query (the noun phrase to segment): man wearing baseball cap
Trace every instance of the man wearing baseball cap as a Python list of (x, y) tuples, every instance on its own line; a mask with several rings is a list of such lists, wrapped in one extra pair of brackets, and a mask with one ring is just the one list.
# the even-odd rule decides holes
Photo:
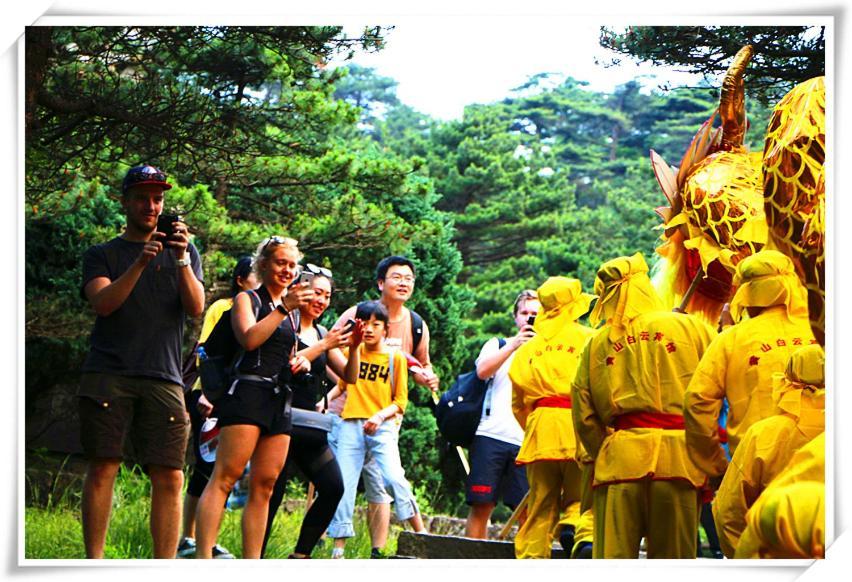
[(164, 208), (164, 192), (172, 187), (163, 172), (147, 164), (128, 169), (122, 184), (121, 205), (127, 218), (124, 233), (109, 241), (89, 248), (83, 255), (82, 293), (97, 314), (78, 392), (82, 446), (90, 462), (83, 488), (82, 509), (84, 543), (88, 558), (102, 558), (110, 515), (114, 483), (122, 459), (125, 439), (129, 434), (136, 458), (151, 479), (151, 529), (154, 558), (174, 558), (180, 521), (183, 468), (188, 422), (184, 408), (181, 372), (181, 348), (185, 315), (199, 317), (205, 308), (200, 256), (189, 240), (188, 226), (179, 220), (171, 222), (172, 235), (157, 231), (158, 219)]

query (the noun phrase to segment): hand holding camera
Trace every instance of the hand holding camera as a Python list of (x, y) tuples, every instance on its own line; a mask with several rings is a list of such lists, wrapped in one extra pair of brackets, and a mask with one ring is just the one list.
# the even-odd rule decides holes
[(314, 276), (312, 273), (304, 271), (298, 275), (288, 287), (283, 300), (284, 305), (287, 310), (291, 311), (308, 304), (314, 298), (315, 294), (311, 286)]
[(350, 319), (353, 325), (349, 325), (349, 321), (344, 326), (331, 329), (322, 341), (325, 342), (325, 349), (330, 350), (336, 348), (340, 348), (344, 346), (348, 346), (355, 328), (354, 326), (355, 320)]
[(361, 320), (349, 319), (342, 329), (343, 329), (344, 334), (348, 334), (348, 345), (352, 348), (356, 347), (361, 343), (363, 326)]
[(189, 243), (189, 233), (188, 228), (179, 214), (163, 213), (158, 218), (156, 232), (154, 233), (155, 237), (159, 237), (159, 242), (163, 247), (167, 246), (173, 249), (176, 257), (181, 260), (184, 256)]
[(533, 315), (528, 317), (527, 321), (520, 329), (517, 335), (512, 338), (515, 349), (516, 349), (531, 339), (536, 335), (533, 327), (537, 316)]

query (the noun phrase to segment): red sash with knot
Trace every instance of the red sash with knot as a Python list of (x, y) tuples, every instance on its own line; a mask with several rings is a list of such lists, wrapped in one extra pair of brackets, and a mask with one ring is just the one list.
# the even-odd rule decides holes
[(641, 411), (627, 413), (616, 416), (613, 420), (613, 428), (616, 430), (621, 430), (633, 428), (656, 428), (672, 430), (683, 430), (685, 427), (683, 416), (679, 415), (654, 412)]
[(537, 400), (533, 405), (534, 410), (541, 407), (562, 408), (570, 409), (572, 406), (572, 401), (570, 396), (549, 396)]

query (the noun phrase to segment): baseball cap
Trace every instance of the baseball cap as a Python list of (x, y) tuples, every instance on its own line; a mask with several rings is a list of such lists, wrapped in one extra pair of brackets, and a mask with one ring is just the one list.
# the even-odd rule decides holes
[(166, 174), (155, 167), (147, 164), (138, 166), (134, 166), (127, 171), (122, 183), (122, 193), (126, 193), (128, 189), (134, 186), (146, 184), (154, 184), (162, 186), (163, 190), (171, 189), (172, 185), (167, 182)]

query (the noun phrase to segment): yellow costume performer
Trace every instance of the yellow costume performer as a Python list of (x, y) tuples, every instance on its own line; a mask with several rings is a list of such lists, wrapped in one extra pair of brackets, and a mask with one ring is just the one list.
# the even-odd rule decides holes
[(777, 407), (775, 415), (760, 421), (751, 426), (741, 441), (726, 473), (713, 504), (713, 514), (723, 551), (727, 557), (732, 558), (745, 525), (745, 514), (774, 477), (781, 472), (798, 449), (824, 431), (825, 425), (824, 411), (825, 407), (824, 374), (825, 356), (821, 346), (812, 345), (801, 348), (790, 357), (785, 374), (776, 374), (773, 380), (773, 398)]
[(550, 277), (537, 291), (542, 310), (537, 316), (534, 327), (536, 336), (518, 349), (509, 371), (513, 387), (513, 412), (520, 425), (525, 428), (525, 437), (515, 463), (526, 465), (529, 488), (526, 522), (520, 528), (515, 539), (516, 558), (549, 558), (551, 554), (552, 534), (561, 511), (580, 499), (581, 479), (571, 415), (571, 384), (580, 354), (593, 330), (576, 322), (577, 318), (587, 312), (594, 296), (582, 293), (580, 281), (563, 277)]
[(699, 502), (697, 492), (706, 478), (690, 461), (685, 448), (682, 413), (683, 395), (693, 370), (716, 332), (695, 316), (668, 312), (652, 287), (643, 257), (638, 253), (631, 257), (622, 257), (603, 264), (597, 274), (594, 290), (600, 297), (591, 317), (592, 325), (604, 319), (608, 324), (594, 335), (583, 352), (572, 390), (574, 426), (583, 445), (594, 458), (594, 558), (638, 558), (640, 538), (647, 537), (648, 558), (695, 558)]
[(823, 558), (825, 551), (825, 433), (821, 433), (796, 452), (784, 470), (771, 482), (746, 515), (746, 526), (735, 552), (735, 558)]
[[(713, 342), (693, 375), (684, 399), (684, 413), (688, 449), (693, 462), (711, 477), (723, 475), (728, 463), (719, 441), (718, 420), (723, 398), (727, 398), (729, 405), (727, 428), (729, 447), (733, 456), (741, 438), (752, 424), (775, 413), (775, 407), (772, 401), (772, 375), (783, 371), (791, 354), (802, 346), (816, 343), (808, 322), (806, 293), (798, 278), (788, 257), (776, 251), (762, 251), (738, 263), (734, 281), (739, 287), (731, 303), (731, 313), (738, 324), (723, 331)], [(747, 308), (750, 312), (761, 311), (756, 316), (740, 321)]]

